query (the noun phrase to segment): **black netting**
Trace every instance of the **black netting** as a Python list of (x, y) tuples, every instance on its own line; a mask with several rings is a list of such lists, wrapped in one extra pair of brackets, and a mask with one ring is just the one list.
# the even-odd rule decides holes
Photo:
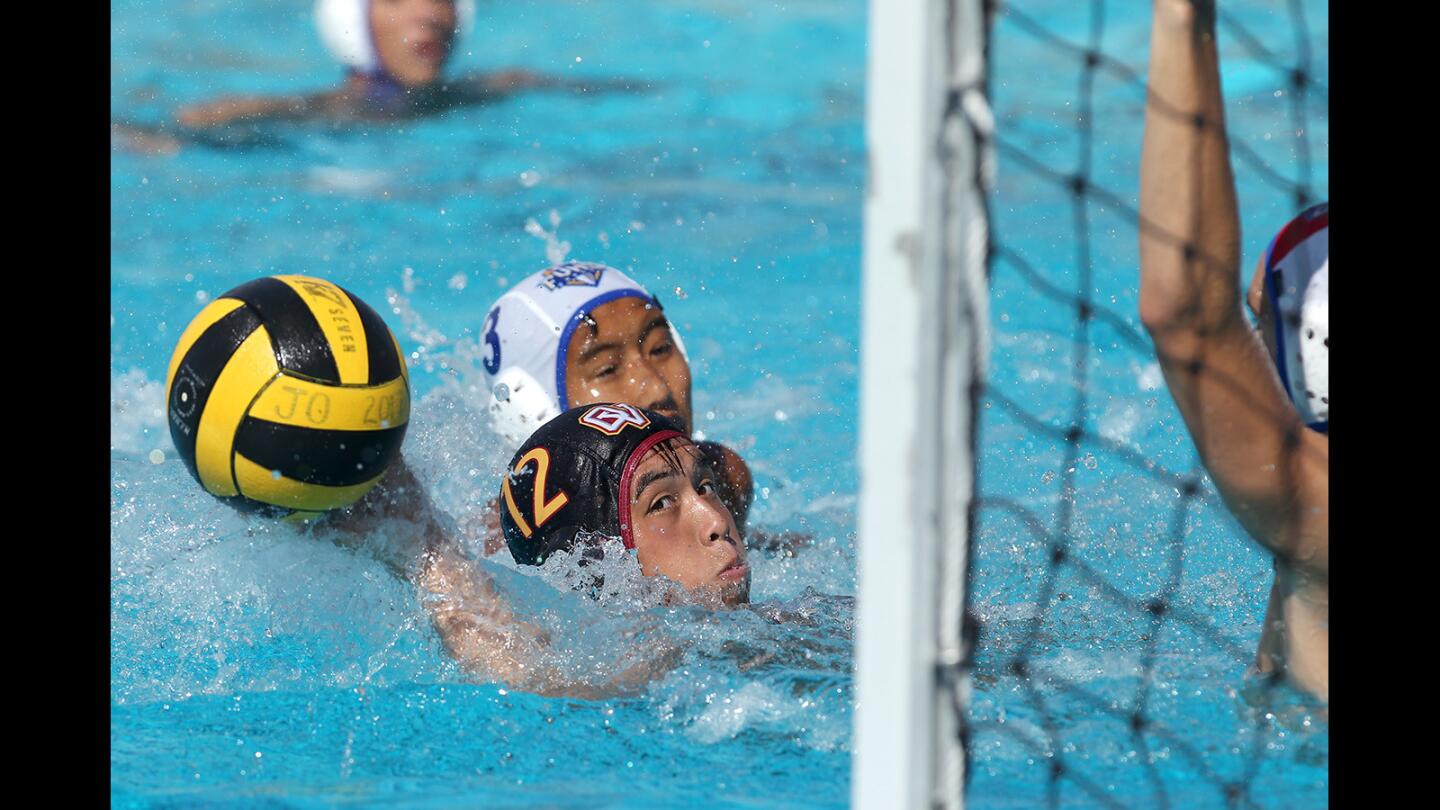
[[(1141, 218), (1136, 203), (1150, 2), (1067, 4), (1034, 0), (995, 7), (987, 57), (996, 120), (993, 138), (972, 126), (971, 135), (992, 145), (999, 159), (987, 262), (996, 350), (984, 390), (972, 393), (979, 410), (979, 475), (966, 616), (974, 690), (966, 725), (969, 806), (1323, 806), (1327, 800), (1328, 730), (1324, 708), (1276, 679), (1249, 675), (1268, 592), (1268, 559), (1230, 517), (1206, 474), (1155, 366), (1155, 347), (1138, 323), (1138, 234), (1143, 230), (1170, 239)], [(1272, 222), (1267, 233), (1246, 229), (1246, 254), (1253, 255), (1282, 223), (1324, 195), (1328, 150), (1321, 136), (1319, 159), (1311, 124), (1328, 125), (1324, 66), (1315, 64), (1307, 17), (1325, 14), (1323, 3), (1226, 3), (1217, 16), (1228, 115), (1238, 98), (1260, 111), (1229, 132), (1243, 218)], [(1035, 313), (1067, 312), (1065, 330)], [(1160, 99), (1147, 99), (1162, 114), (1171, 112)]]

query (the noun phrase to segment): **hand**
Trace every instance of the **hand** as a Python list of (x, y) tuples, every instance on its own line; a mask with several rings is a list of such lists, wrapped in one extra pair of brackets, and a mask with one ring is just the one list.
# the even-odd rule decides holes
[(181, 149), (181, 141), (173, 135), (154, 128), (143, 128), (128, 124), (112, 123), (111, 127), (112, 143), (133, 152), (154, 155), (174, 155)]
[(487, 74), (484, 83), (488, 90), (509, 91), (553, 84), (553, 80), (531, 71), (522, 69), (509, 69)]

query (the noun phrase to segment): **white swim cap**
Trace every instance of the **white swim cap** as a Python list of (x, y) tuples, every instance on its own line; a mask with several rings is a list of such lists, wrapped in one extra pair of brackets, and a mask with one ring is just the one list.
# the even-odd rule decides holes
[(1265, 259), (1265, 284), (1275, 325), (1276, 365), (1292, 401), (1309, 427), (1328, 433), (1328, 201), (1309, 208), (1281, 229), (1267, 249)]
[[(584, 321), (585, 314), (610, 301), (633, 296), (659, 307), (658, 302), (647, 290), (615, 268), (588, 262), (568, 261), (529, 276), (503, 295), (490, 309), (482, 326), (483, 369), (489, 390), (488, 407), (494, 430), (514, 445), (525, 441), (537, 427), (572, 406), (565, 397), (566, 352), (574, 329)], [(687, 363), (689, 358), (679, 334), (671, 325), (672, 339)]]
[[(369, 16), (372, 0), (317, 0), (314, 13), (321, 40), (333, 56), (348, 68), (363, 73), (371, 74), (384, 72), (374, 45)], [(457, 22), (456, 41), (471, 30), (475, 14), (474, 0), (455, 0)]]

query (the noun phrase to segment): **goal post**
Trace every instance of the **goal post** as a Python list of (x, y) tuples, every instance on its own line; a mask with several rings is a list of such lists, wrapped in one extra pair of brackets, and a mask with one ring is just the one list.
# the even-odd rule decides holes
[(859, 808), (962, 807), (965, 763), (959, 714), (968, 688), (962, 632), (970, 518), (974, 495), (974, 402), (983, 378), (986, 352), (986, 247), (988, 242), (984, 179), (990, 171), (989, 114), (985, 83), (985, 51), (989, 20), (982, 0), (870, 0), (867, 69), (866, 133), (868, 158), (863, 244), (856, 691), (852, 803)]

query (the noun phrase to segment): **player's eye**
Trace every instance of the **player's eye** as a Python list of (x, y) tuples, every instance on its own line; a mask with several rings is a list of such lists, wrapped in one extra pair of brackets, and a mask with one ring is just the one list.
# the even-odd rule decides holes
[(674, 496), (667, 494), (656, 498), (651, 504), (646, 513), (651, 514), (662, 510), (672, 505), (675, 500)]
[(671, 352), (673, 348), (673, 343), (666, 341), (662, 341), (653, 347), (650, 352), (652, 357), (661, 357), (668, 356)]
[(706, 478), (701, 481), (696, 488), (697, 495), (706, 496), (716, 493), (716, 488), (714, 484), (710, 479)]

